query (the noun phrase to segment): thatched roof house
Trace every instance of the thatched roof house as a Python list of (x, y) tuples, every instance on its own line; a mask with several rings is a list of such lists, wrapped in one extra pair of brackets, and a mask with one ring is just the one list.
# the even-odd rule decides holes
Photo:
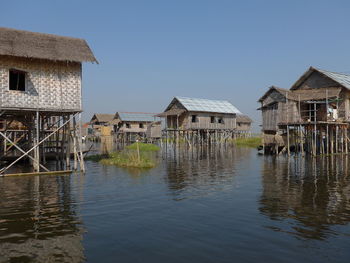
[[(234, 130), (237, 126), (237, 115), (243, 115), (236, 107), (226, 100), (216, 100), (180, 97), (175, 97), (167, 107), (163, 113), (156, 115), (161, 117), (165, 117), (168, 130), (169, 129), (179, 129), (181, 130), (202, 129)], [(245, 118), (244, 121), (247, 122), (249, 118)]]
[(23, 110), (65, 112), (80, 112), (82, 109), (81, 96), (82, 62), (98, 62), (85, 40), (76, 38), (39, 33), (7, 28), (0, 28), (0, 107), (5, 110)]
[(95, 113), (91, 119), (90, 123), (94, 125), (102, 125), (104, 126), (111, 125), (113, 124), (114, 116), (116, 115), (112, 114), (99, 114)]

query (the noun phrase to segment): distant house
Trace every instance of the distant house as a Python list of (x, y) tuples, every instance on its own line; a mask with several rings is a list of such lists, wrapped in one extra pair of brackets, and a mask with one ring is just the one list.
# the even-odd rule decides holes
[[(112, 114), (94, 114), (90, 122), (93, 133), (96, 136), (100, 136), (103, 129), (104, 133), (104, 135), (111, 135), (111, 131), (113, 130), (114, 121), (113, 123), (114, 117), (116, 115)], [(107, 131), (105, 130), (109, 130), (109, 132)]]
[[(164, 112), (158, 115), (165, 118), (166, 130), (174, 130), (187, 131), (192, 130), (213, 131), (217, 130), (234, 132), (235, 131), (249, 131), (252, 122), (250, 118), (244, 115), (234, 106), (229, 102), (225, 100), (218, 100), (202, 99), (182, 97), (175, 97), (167, 107)], [(239, 130), (238, 127), (238, 122), (239, 124)]]
[(160, 121), (155, 121), (147, 125), (146, 133), (146, 137), (149, 139), (157, 139), (161, 138), (162, 134), (162, 132), (161, 121), (159, 120)]
[(239, 132), (250, 132), (251, 130), (252, 119), (246, 115), (241, 114), (237, 114), (239, 115), (236, 115), (236, 130)]
[(114, 131), (118, 138), (128, 140), (134, 140), (138, 136), (142, 137), (146, 137), (147, 129), (149, 129), (148, 136), (159, 137), (161, 136), (155, 133), (159, 130), (160, 124), (160, 119), (154, 115), (156, 113), (134, 112), (117, 112), (114, 117)]

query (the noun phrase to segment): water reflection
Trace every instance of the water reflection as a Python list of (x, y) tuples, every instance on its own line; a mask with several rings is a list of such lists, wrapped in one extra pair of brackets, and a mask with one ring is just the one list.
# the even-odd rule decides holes
[(0, 262), (80, 262), (84, 259), (83, 250), (81, 242), (82, 237), (81, 222), (77, 213), (71, 193), (70, 176), (24, 176), (16, 177), (0, 178)]
[(332, 230), (334, 225), (347, 225), (350, 221), (350, 187), (348, 173), (348, 159), (345, 155), (337, 157), (328, 157), (304, 159), (300, 158), (281, 159), (277, 158), (266, 158), (262, 164), (262, 182), (263, 190), (260, 202), (260, 211), (265, 215), (274, 220), (281, 220), (288, 224), (282, 228), (275, 225), (267, 227), (277, 231), (283, 231), (293, 235), (299, 238), (320, 240), (325, 239), (333, 235), (338, 235), (339, 231)]
[(252, 160), (250, 157), (254, 150), (249, 148), (236, 148), (231, 146), (219, 145), (212, 145), (214, 146), (193, 147), (189, 150), (185, 148), (169, 147), (164, 154), (166, 168), (166, 178), (168, 186), (175, 199), (179, 200), (191, 197), (207, 195), (219, 190), (231, 189), (234, 182), (234, 177), (239, 173), (239, 169), (243, 166), (249, 166)]

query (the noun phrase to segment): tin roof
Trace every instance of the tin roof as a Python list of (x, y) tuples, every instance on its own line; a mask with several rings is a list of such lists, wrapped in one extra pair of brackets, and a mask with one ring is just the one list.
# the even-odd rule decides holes
[(339, 73), (323, 70), (314, 67), (310, 67), (296, 82), (292, 85), (291, 90), (295, 90), (314, 72), (318, 72), (331, 79), (344, 87), (348, 89), (350, 89), (350, 75), (342, 73)]
[[(229, 102), (225, 100), (217, 100), (203, 99), (195, 98), (179, 97), (175, 97), (174, 99), (180, 102), (187, 111), (206, 112), (224, 113), (233, 114), (241, 114), (241, 112), (234, 106)], [(173, 102), (168, 106), (167, 110), (171, 107), (174, 101), (173, 99)]]
[(337, 82), (346, 88), (350, 89), (350, 75), (345, 74), (341, 73), (332, 72), (324, 70), (319, 69), (315, 69), (318, 71)]
[(159, 117), (155, 117), (156, 113), (151, 113), (133, 112), (117, 112), (116, 115), (118, 115), (120, 120), (122, 121), (126, 121), (143, 122), (148, 122), (159, 121), (160, 119)]

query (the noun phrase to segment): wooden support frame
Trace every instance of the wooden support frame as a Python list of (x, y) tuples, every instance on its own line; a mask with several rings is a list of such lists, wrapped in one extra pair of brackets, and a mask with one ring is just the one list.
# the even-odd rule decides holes
[[(0, 132), (0, 138), (3, 138), (4, 145), (11, 144), (8, 148), (12, 150), (11, 156), (4, 156), (0, 148), (0, 159), (5, 158), (11, 162), (0, 169), (0, 176), (4, 175), (13, 166), (25, 158), (32, 161), (33, 171), (39, 173), (43, 171), (47, 173), (51, 171), (47, 167), (42, 164), (46, 162), (47, 150), (51, 155), (55, 154), (57, 161), (61, 163), (58, 170), (69, 170), (70, 164), (70, 141), (76, 141), (77, 145), (74, 149), (75, 151), (74, 156), (78, 156), (77, 160), (80, 165), (80, 171), (84, 172), (85, 170), (81, 140), (81, 124), (79, 118), (79, 125), (71, 126), (72, 120), (79, 116), (80, 118), (80, 112), (56, 112), (34, 111), (16, 111), (12, 110), (8, 112), (2, 109), (0, 116), (8, 120), (12, 118), (21, 122), (26, 122), (24, 128), (18, 137), (17, 132), (7, 130)], [(27, 141), (25, 147), (18, 144), (23, 138)], [(14, 153), (13, 150), (20, 151), (21, 155), (11, 157)], [(52, 117), (56, 118), (52, 122)], [(51, 141), (53, 137), (56, 141)], [(78, 130), (78, 132), (70, 132), (73, 131)], [(58, 166), (56, 164), (56, 171)]]

